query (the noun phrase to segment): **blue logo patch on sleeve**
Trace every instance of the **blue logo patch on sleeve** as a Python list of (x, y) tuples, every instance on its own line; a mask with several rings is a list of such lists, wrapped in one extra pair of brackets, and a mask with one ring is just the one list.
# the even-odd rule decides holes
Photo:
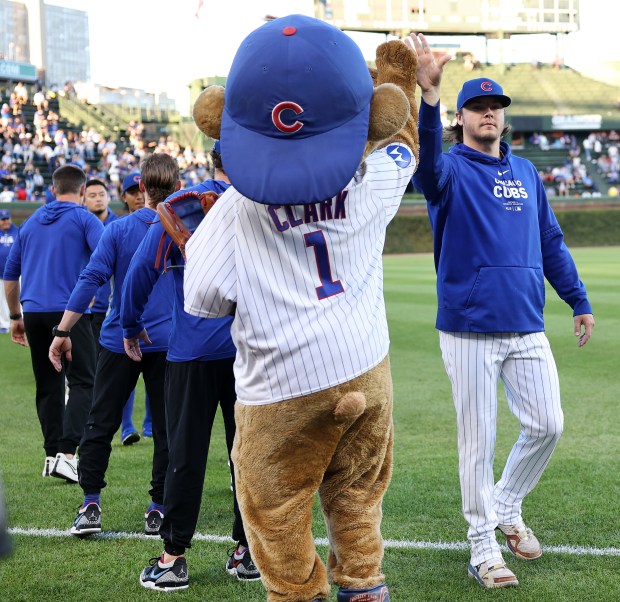
[(390, 144), (386, 149), (387, 154), (393, 159), (397, 166), (401, 168), (405, 168), (409, 166), (412, 159), (412, 155), (410, 151), (405, 147), (399, 144)]

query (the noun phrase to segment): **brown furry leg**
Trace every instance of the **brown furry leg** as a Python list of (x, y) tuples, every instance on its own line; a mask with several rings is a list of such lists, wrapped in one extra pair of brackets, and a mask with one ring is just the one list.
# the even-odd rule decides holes
[(325, 568), (315, 550), (312, 531), (312, 505), (325, 471), (340, 440), (344, 427), (336, 422), (333, 414), (336, 401), (330, 391), (264, 406), (245, 406), (237, 403), (235, 415), (237, 428), (232, 458), (235, 466), (236, 491), (253, 560), (260, 571), (270, 602), (306, 602), (317, 598), (326, 600), (331, 590), (328, 582)]
[(392, 388), (389, 362), (387, 358), (379, 366), (348, 384), (366, 396), (366, 410), (350, 427), (343, 436), (336, 450), (320, 490), (321, 501), (328, 528), (331, 547), (328, 562), (330, 580), (342, 587), (355, 589), (375, 586), (385, 580), (381, 567), (383, 552), (383, 543), (380, 530), (383, 497), (388, 487), (392, 470), (393, 427), (392, 420)]

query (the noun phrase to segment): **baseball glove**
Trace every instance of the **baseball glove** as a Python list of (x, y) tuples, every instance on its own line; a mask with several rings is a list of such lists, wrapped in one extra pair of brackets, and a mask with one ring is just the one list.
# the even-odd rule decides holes
[(201, 193), (194, 191), (187, 191), (158, 204), (157, 211), (162, 225), (172, 240), (179, 248), (185, 258), (185, 245), (204, 217), (215, 203), (219, 195), (212, 191)]

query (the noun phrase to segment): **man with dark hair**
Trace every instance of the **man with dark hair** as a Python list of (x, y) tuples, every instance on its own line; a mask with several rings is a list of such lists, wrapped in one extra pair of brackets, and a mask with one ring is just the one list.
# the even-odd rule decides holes
[[(76, 352), (76, 361), (68, 365), (61, 364), (58, 371), (54, 371), (47, 358), (48, 350), (53, 338), (52, 330), (59, 321), (73, 289), (83, 268), (88, 262), (103, 232), (103, 226), (83, 205), (86, 177), (81, 169), (72, 165), (66, 165), (57, 169), (53, 175), (53, 192), (55, 199), (37, 210), (20, 228), (7, 260), (4, 275), (4, 284), (11, 317), (11, 335), (14, 342), (30, 348), (36, 387), (36, 400), (37, 412), (43, 434), (46, 454), (43, 476), (55, 476), (77, 483), (77, 461), (74, 456), (81, 437), (91, 404), (96, 360), (96, 349), (89, 316), (77, 321), (72, 334)], [(69, 389), (68, 401), (65, 408), (65, 371)], [(20, 301), (24, 312), (22, 317)]]
[[(459, 472), (464, 516), (467, 521), (471, 555), (467, 573), (485, 588), (517, 586), (519, 581), (504, 562), (494, 531), (499, 530), (512, 554), (521, 560), (534, 560), (543, 554), (538, 540), (522, 516), (522, 501), (538, 482), (562, 434), (563, 424), (558, 372), (544, 328), (545, 278), (573, 311), (573, 328), (580, 348), (590, 339), (594, 325), (592, 308), (536, 168), (530, 161), (513, 155), (505, 140), (505, 108), (512, 103), (499, 84), (485, 77), (465, 82), (457, 98), (457, 126), (451, 133), (457, 142), (448, 153), (442, 153), (442, 129), (439, 113), (441, 80), (449, 55), (435, 56), (423, 35), (411, 34), (408, 43), (418, 54), (417, 79), (422, 98), (419, 111), (420, 165), (412, 181), (425, 195), (433, 231), (438, 303), (436, 326), (445, 368), (451, 382), (458, 427)], [(498, 379), (504, 383), (509, 407), (522, 427), (497, 484), (494, 479)]]
[[(120, 217), (109, 209), (110, 199), (108, 189), (105, 183), (98, 179), (91, 179), (86, 184), (85, 203), (89, 211), (98, 217), (105, 227)], [(98, 291), (91, 309), (92, 317), (92, 327), (99, 352), (100, 348), (99, 339), (102, 325), (109, 308), (111, 293), (111, 282), (107, 281)], [(121, 441), (126, 447), (140, 441), (140, 436), (133, 424), (132, 419), (135, 391), (132, 391), (124, 407), (121, 428)], [(144, 198), (139, 189), (140, 174), (133, 173), (126, 177), (123, 186), (123, 193), (129, 201), (127, 206), (130, 213), (144, 206)], [(147, 395), (145, 403), (146, 407), (145, 423), (144, 427), (151, 436), (151, 421), (149, 405)]]
[(168, 452), (164, 406), (164, 386), (165, 360), (172, 314), (173, 282), (171, 277), (161, 278), (143, 315), (152, 339), (145, 342), (142, 361), (138, 364), (129, 359), (125, 353), (120, 325), (121, 291), (131, 258), (157, 215), (155, 210), (158, 202), (180, 188), (178, 164), (166, 153), (149, 156), (143, 163), (140, 184), (147, 205), (107, 227), (89, 263), (83, 271), (67, 303), (65, 312), (55, 331), (56, 336), (49, 347), (49, 358), (55, 369), (61, 370), (63, 353), (69, 361), (78, 356), (72, 352), (73, 329), (99, 288), (113, 277), (115, 283), (109, 312), (102, 326), (100, 340), (102, 348), (98, 357), (93, 403), (80, 444), (79, 482), (84, 492), (84, 500), (70, 532), (79, 536), (101, 531), (101, 516), (100, 493), (106, 484), (104, 479), (111, 451), (111, 442), (120, 425), (124, 402), (135, 386), (141, 372), (151, 401), (154, 444), (151, 487), (151, 502), (145, 514), (145, 533), (157, 536), (163, 515), (164, 480), (168, 462)]

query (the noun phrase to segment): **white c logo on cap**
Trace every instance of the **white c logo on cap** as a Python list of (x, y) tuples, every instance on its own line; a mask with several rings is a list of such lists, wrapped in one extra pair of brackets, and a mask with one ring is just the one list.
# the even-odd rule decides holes
[(282, 119), (281, 114), (285, 111), (289, 110), (294, 112), (297, 115), (303, 113), (302, 107), (298, 104), (292, 101), (285, 101), (277, 104), (272, 111), (272, 120), (276, 128), (282, 132), (288, 134), (297, 132), (302, 128), (304, 124), (298, 120), (288, 126)]

